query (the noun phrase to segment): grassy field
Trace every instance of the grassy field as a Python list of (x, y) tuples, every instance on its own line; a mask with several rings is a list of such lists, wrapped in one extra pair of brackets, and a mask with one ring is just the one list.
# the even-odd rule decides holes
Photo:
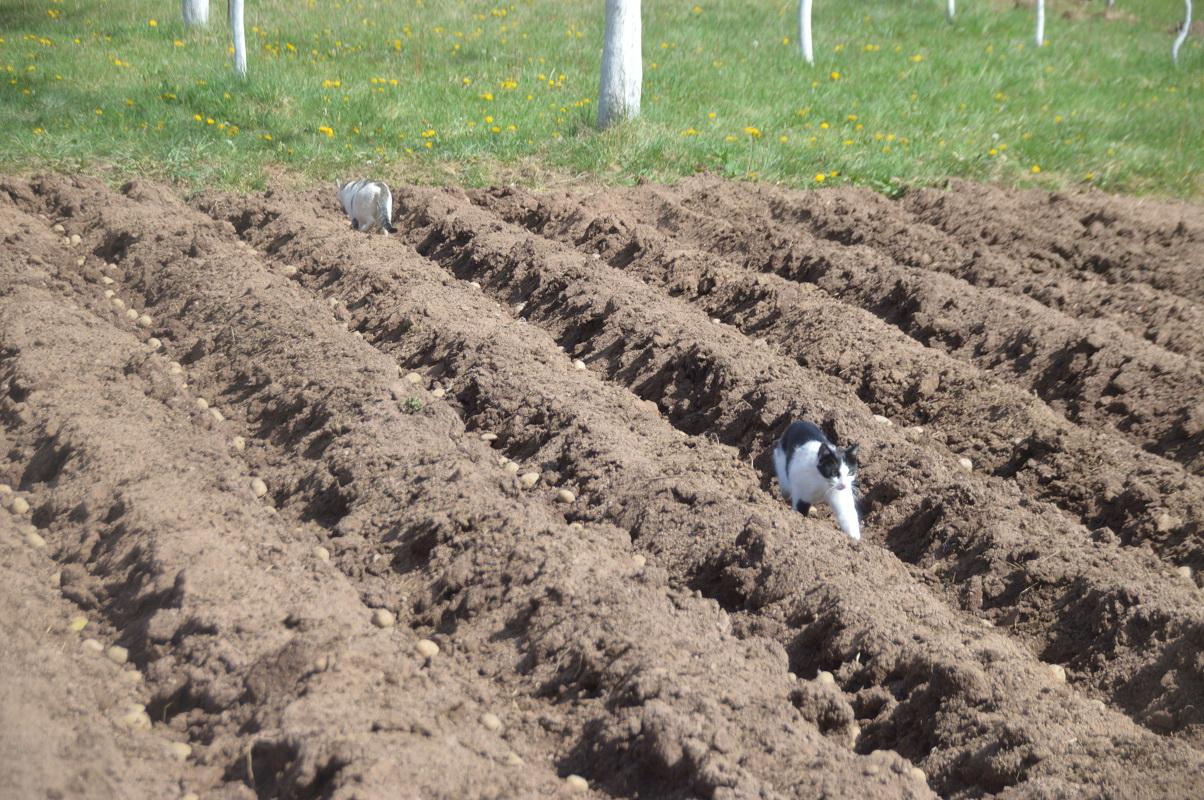
[(231, 71), (224, 3), (214, 3), (208, 31), (184, 31), (177, 1), (16, 0), (0, 6), (0, 126), (0, 171), (50, 169), (157, 175), (192, 185), (257, 186), (278, 173), (307, 179), (366, 172), (411, 180), (451, 180), (474, 184), (500, 179), (537, 183), (578, 176), (610, 182), (673, 178), (699, 171), (805, 186), (850, 182), (883, 190), (955, 176), (1043, 186), (1094, 185), (1113, 191), (1192, 197), (1204, 195), (1204, 54), (1198, 34), (1187, 40), (1176, 70), (1168, 52), (1183, 7), (1180, 0), (1119, 0), (1117, 14), (1105, 16), (1103, 2), (1051, 2), (1046, 47), (1033, 46), (1031, 7), (997, 0), (963, 0), (956, 24), (948, 24), (938, 0), (820, 0), (815, 5), (816, 66), (807, 68), (798, 55), (794, 2), (714, 0), (644, 2), (645, 110), (640, 121), (600, 135), (593, 129), (603, 20), (601, 1), (530, 0), (508, 3), (430, 0), (246, 3), (250, 78), (241, 81)]

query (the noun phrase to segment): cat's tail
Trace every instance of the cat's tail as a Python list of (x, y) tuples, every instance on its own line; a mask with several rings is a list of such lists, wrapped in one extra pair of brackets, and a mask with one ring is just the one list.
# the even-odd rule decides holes
[(378, 192), (377, 196), (376, 217), (376, 223), (379, 229), (387, 233), (396, 233), (396, 229), (391, 225), (392, 209), (392, 202), (391, 191), (384, 183), (380, 184), (382, 191)]

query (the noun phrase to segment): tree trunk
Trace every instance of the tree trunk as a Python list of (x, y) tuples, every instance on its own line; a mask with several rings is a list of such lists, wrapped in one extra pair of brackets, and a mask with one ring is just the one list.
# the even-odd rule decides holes
[(1177, 66), (1178, 55), (1180, 48), (1189, 34), (1192, 22), (1192, 0), (1185, 0), (1185, 20), (1183, 26), (1175, 40), (1172, 47), (1172, 57), (1173, 63)]
[(600, 129), (606, 129), (619, 122), (639, 116), (642, 87), (642, 36), (640, 0), (606, 0), (604, 46), (602, 61), (597, 124)]
[(947, 19), (952, 22), (954, 20), (956, 11), (955, 4), (956, 6), (956, 0), (947, 0)]
[(236, 72), (241, 76), (246, 76), (247, 70), (246, 49), (244, 27), (244, 0), (228, 0), (228, 11), (234, 49), (234, 63)]
[(799, 34), (800, 46), (803, 58), (809, 64), (814, 64), (811, 24), (812, 18), (812, 0), (800, 0), (798, 16), (799, 22)]
[(1044, 43), (1045, 23), (1045, 5), (1044, 0), (1037, 0), (1036, 11), (1036, 21), (1035, 42), (1037, 47), (1042, 47)]
[(209, 17), (209, 0), (182, 0), (182, 8), (183, 20), (185, 27), (192, 27), (196, 26), (205, 27), (208, 25)]

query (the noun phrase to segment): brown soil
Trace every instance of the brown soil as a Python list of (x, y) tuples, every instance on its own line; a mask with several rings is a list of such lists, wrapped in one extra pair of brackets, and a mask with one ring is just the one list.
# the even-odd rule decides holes
[[(399, 188), (399, 237), (353, 233), (326, 191), (202, 196), (188, 206), (162, 187), (137, 181), (116, 192), (92, 182), (50, 177), (0, 183), (0, 480), (15, 489), (0, 517), (5, 636), (0, 745), (0, 796), (414, 798), (571, 796), (571, 774), (587, 779), (586, 795), (642, 798), (1191, 796), (1204, 763), (1204, 612), (1196, 582), (1176, 568), (1204, 569), (1200, 302), (1200, 210), (1108, 199), (1012, 193), (960, 185), (896, 202), (858, 191), (799, 193), (699, 179), (680, 186), (544, 195)], [(767, 480), (765, 452), (789, 420), (802, 414), (863, 445), (864, 544), (849, 544), (823, 510), (806, 519), (788, 510)], [(121, 666), (81, 644), (86, 637), (129, 649)], [(129, 724), (130, 702), (144, 705), (150, 726)], [(524, 489), (511, 464), (540, 477)]]

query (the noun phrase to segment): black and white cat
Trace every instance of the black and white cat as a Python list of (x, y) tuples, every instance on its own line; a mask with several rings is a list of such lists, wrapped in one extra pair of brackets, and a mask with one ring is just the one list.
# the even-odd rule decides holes
[(796, 421), (787, 428), (774, 450), (773, 457), (778, 482), (784, 497), (790, 501), (794, 509), (807, 516), (812, 505), (824, 502), (830, 507), (841, 530), (853, 540), (860, 540), (860, 528), (854, 493), (854, 484), (858, 470), (857, 452), (858, 444), (854, 443), (844, 448), (836, 448), (817, 426), (807, 421)]

